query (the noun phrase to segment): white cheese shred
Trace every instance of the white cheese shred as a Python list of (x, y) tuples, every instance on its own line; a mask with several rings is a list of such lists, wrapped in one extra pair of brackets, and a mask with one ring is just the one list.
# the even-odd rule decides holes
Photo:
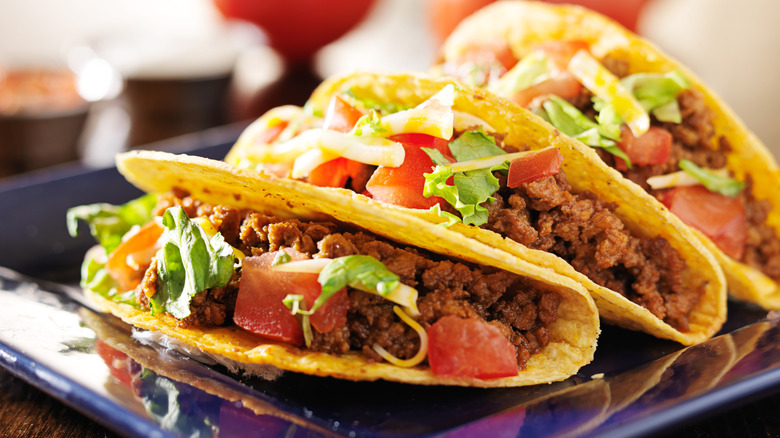
[(371, 347), (383, 358), (394, 365), (402, 367), (412, 367), (417, 365), (423, 361), (426, 357), (428, 352), (428, 337), (426, 332), (419, 323), (414, 320), (398, 306), (394, 306), (393, 310), (401, 319), (405, 323), (417, 332), (420, 338), (420, 348), (415, 356), (406, 360), (395, 357), (378, 344), (375, 344)]

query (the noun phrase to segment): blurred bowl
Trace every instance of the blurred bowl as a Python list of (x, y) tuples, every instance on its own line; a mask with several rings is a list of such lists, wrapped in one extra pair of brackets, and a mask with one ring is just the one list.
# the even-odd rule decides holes
[(76, 86), (77, 78), (73, 72), (66, 68), (40, 67), (23, 67), (11, 69), (0, 69), (0, 178), (11, 175), (79, 159), (79, 142), (90, 106), (79, 94)]
[(260, 1), (250, 0), (213, 0), (216, 7), (226, 18), (246, 21), (259, 26), (267, 36), (269, 44), (275, 50), (290, 64), (305, 64), (311, 62), (313, 56), (319, 49), (341, 37), (363, 20), (376, 0), (296, 0), (274, 1), (264, 0)]

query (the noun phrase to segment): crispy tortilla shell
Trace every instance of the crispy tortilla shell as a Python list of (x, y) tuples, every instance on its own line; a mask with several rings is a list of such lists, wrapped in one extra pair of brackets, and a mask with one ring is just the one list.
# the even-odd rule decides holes
[(160, 332), (209, 354), (221, 356), (249, 368), (266, 364), (288, 371), (353, 380), (385, 380), (426, 385), (452, 385), (482, 387), (522, 386), (564, 380), (592, 360), (600, 328), (596, 306), (584, 288), (575, 281), (444, 228), (396, 211), (388, 211), (362, 197), (341, 189), (324, 190), (310, 185), (249, 170), (240, 170), (221, 162), (198, 157), (146, 151), (135, 151), (117, 156), (118, 169), (131, 183), (148, 192), (167, 192), (177, 188), (186, 188), (192, 196), (205, 202), (255, 210), (285, 217), (304, 219), (333, 219), (362, 226), (372, 232), (396, 241), (479, 264), (493, 266), (523, 276), (545, 289), (557, 291), (563, 298), (558, 313), (558, 320), (550, 328), (550, 343), (539, 353), (530, 358), (525, 369), (515, 377), (487, 380), (464, 378), (446, 378), (434, 375), (427, 366), (403, 368), (383, 362), (374, 362), (359, 354), (333, 355), (309, 351), (285, 344), (267, 341), (237, 327), (186, 329), (178, 327), (175, 319), (165, 314), (155, 316), (130, 306), (92, 297), (115, 315), (137, 327)]
[[(605, 165), (592, 149), (562, 134), (539, 117), (507, 100), (478, 89), (469, 89), (450, 79), (400, 73), (389, 74), (357, 73), (327, 80), (313, 94), (307, 105), (316, 113), (325, 111), (331, 95), (348, 91), (359, 98), (414, 106), (424, 101), (450, 83), (458, 85), (453, 109), (477, 116), (493, 127), (498, 133), (505, 134), (504, 143), (508, 145), (524, 145), (533, 150), (555, 145), (563, 157), (563, 169), (575, 192), (589, 191), (597, 194), (601, 201), (617, 205), (615, 213), (633, 233), (644, 236), (660, 236), (667, 240), (686, 262), (683, 281), (687, 288), (704, 288), (704, 293), (689, 317), (690, 330), (682, 333), (655, 316), (649, 310), (632, 302), (620, 294), (596, 284), (562, 259), (550, 253), (530, 249), (493, 231), (458, 223), (450, 229), (576, 280), (590, 291), (604, 320), (630, 329), (642, 331), (689, 345), (708, 339), (718, 331), (726, 318), (726, 291), (723, 273), (713, 256), (689, 228), (637, 185), (628, 183), (617, 171)], [(386, 211), (398, 211), (436, 223), (445, 222), (435, 212), (381, 204)]]
[[(756, 200), (767, 200), (772, 206), (766, 222), (780, 236), (780, 191), (776, 190), (780, 182), (780, 170), (775, 159), (766, 147), (716, 93), (709, 89), (695, 74), (650, 43), (605, 16), (581, 7), (570, 5), (549, 5), (541, 2), (501, 1), (486, 7), (464, 20), (443, 44), (441, 62), (456, 60), (470, 48), (499, 40), (508, 43), (517, 58), (528, 54), (532, 45), (549, 40), (580, 40), (588, 43), (594, 56), (601, 58), (608, 56), (628, 61), (628, 74), (645, 72), (656, 73), (679, 71), (688, 79), (692, 86), (703, 94), (705, 103), (713, 112), (714, 138), (725, 137), (732, 148), (727, 153), (727, 168), (742, 182), (749, 176), (753, 182), (752, 193)], [(697, 232), (698, 236), (715, 256), (723, 268), (731, 297), (755, 303), (767, 309), (780, 309), (780, 285), (756, 269), (727, 256), (708, 238)]]

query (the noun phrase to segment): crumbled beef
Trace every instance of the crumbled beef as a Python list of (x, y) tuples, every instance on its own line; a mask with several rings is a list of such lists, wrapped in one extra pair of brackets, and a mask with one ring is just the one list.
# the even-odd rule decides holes
[(550, 252), (569, 262), (573, 267), (596, 283), (622, 294), (676, 328), (684, 331), (688, 329), (687, 317), (704, 290), (683, 288), (681, 277), (686, 264), (676, 251), (662, 238), (637, 236), (631, 233), (614, 213), (614, 206), (603, 203), (591, 192), (572, 193), (564, 172), (523, 184), (514, 189), (505, 188), (494, 195), (497, 201), (488, 206), (489, 214), (488, 223), (483, 226), (531, 248)]
[[(657, 196), (664, 191), (652, 190), (646, 181), (651, 177), (679, 171), (679, 161), (685, 158), (704, 168), (719, 169), (726, 167), (727, 152), (732, 149), (726, 137), (716, 137), (713, 122), (714, 114), (705, 101), (702, 93), (694, 89), (681, 91), (677, 98), (682, 118), (682, 123), (661, 122), (652, 117), (652, 124), (665, 128), (672, 133), (673, 141), (669, 160), (665, 163), (657, 165), (636, 165), (629, 169), (620, 172), (628, 179), (637, 184), (653, 195)], [(780, 238), (775, 230), (766, 224), (766, 214), (771, 207), (767, 202), (757, 200), (753, 197), (750, 184), (739, 196), (747, 217), (747, 240), (743, 257), (741, 261), (759, 270), (776, 281), (780, 281)], [(619, 77), (625, 77), (629, 73), (628, 62), (605, 56), (601, 61), (605, 67)], [(579, 96), (568, 100), (591, 118), (594, 114), (591, 98), (591, 93), (584, 89)], [(615, 167), (615, 157), (600, 147), (597, 152), (606, 164)]]
[[(557, 292), (540, 289), (519, 276), (500, 270), (449, 259), (435, 254), (387, 241), (366, 232), (331, 223), (302, 221), (269, 216), (222, 206), (212, 206), (195, 201), (188, 197), (181, 199), (171, 195), (160, 204), (188, 206), (188, 213), (204, 215), (222, 233), (228, 243), (251, 255), (292, 247), (312, 258), (333, 258), (357, 254), (369, 255), (377, 259), (398, 276), (403, 283), (418, 289), (419, 323), (426, 329), (443, 316), (454, 315), (465, 318), (480, 318), (499, 328), (517, 349), (518, 367), (523, 368), (527, 360), (549, 342), (549, 326), (555, 322), (561, 298)], [(420, 348), (419, 335), (395, 315), (392, 302), (376, 295), (348, 288), (349, 304), (346, 323), (326, 333), (314, 332), (310, 349), (331, 353), (358, 351), (378, 361), (383, 359), (372, 348), (378, 344), (397, 358), (407, 359), (413, 357)], [(236, 272), (227, 286), (203, 291), (195, 296), (190, 304), (191, 315), (178, 322), (184, 327), (199, 327), (230, 324), (238, 290), (240, 271)], [(136, 294), (143, 306), (148, 307), (148, 298), (156, 292), (156, 266), (147, 272)], [(538, 202), (549, 203), (547, 199), (538, 198)]]

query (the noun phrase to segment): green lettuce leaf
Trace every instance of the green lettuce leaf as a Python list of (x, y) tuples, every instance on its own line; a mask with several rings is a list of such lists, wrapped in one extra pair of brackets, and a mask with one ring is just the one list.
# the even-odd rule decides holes
[(596, 109), (600, 112), (596, 122), (590, 119), (570, 103), (556, 96), (550, 96), (550, 99), (543, 103), (544, 117), (557, 129), (566, 135), (580, 141), (588, 146), (601, 148), (614, 155), (623, 159), (631, 169), (631, 163), (629, 157), (616, 145), (620, 138), (620, 127), (622, 120), (612, 106), (605, 103), (596, 101)]
[(622, 85), (632, 92), (634, 96), (647, 112), (651, 112), (660, 121), (678, 123), (682, 121), (681, 115), (677, 101), (677, 95), (684, 90), (690, 88), (690, 84), (680, 72), (675, 71), (664, 74), (656, 73), (640, 73), (628, 76), (620, 80)]
[(158, 274), (157, 291), (150, 301), (152, 315), (162, 312), (167, 312), (179, 319), (189, 316), (191, 299), (197, 294), (209, 288), (225, 286), (233, 275), (234, 269), (234, 257), (233, 248), (226, 243), (222, 235), (217, 233), (210, 240), (203, 228), (189, 219), (181, 207), (173, 207), (166, 210), (163, 216), (163, 224), (166, 228), (162, 236), (162, 254), (158, 261)]
[[(426, 181), (423, 192), (425, 197), (436, 196), (443, 198), (459, 212), (463, 223), (478, 226), (488, 222), (488, 209), (479, 204), (495, 201), (492, 196), (500, 187), (499, 181), (492, 173), (494, 169), (483, 169), (454, 173), (451, 168), (445, 167), (446, 158), (426, 150), (437, 166), (430, 174), (424, 174)], [(450, 143), (449, 148), (458, 163), (507, 153), (495, 144), (495, 140), (481, 129), (465, 133)], [(453, 185), (448, 185), (447, 180), (453, 176)], [(452, 223), (452, 214), (444, 216)], [(441, 210), (438, 210), (441, 217)]]
[(734, 179), (717, 175), (706, 169), (700, 167), (689, 160), (685, 159), (681, 159), (679, 163), (680, 168), (687, 173), (692, 176), (709, 190), (730, 197), (736, 197), (745, 186), (745, 183), (738, 181)]
[(400, 278), (374, 257), (363, 255), (352, 255), (334, 259), (321, 271), (318, 277), (318, 281), (322, 286), (322, 291), (320, 295), (315, 301), (309, 313), (312, 313), (336, 293), (348, 285), (357, 289), (376, 292), (381, 296), (386, 296), (400, 284)]
[(91, 233), (107, 253), (111, 253), (121, 242), (122, 237), (135, 225), (141, 226), (152, 220), (152, 211), (158, 202), (154, 194), (148, 194), (119, 206), (103, 203), (99, 203), (74, 207), (68, 210), (66, 216), (67, 225), (70, 235), (74, 237), (78, 235), (78, 219), (87, 221)]
[(110, 300), (138, 307), (135, 297), (134, 291), (120, 291), (117, 283), (109, 274), (105, 266), (106, 255), (102, 248), (97, 246), (87, 252), (81, 267), (81, 280), (80, 285), (83, 289), (90, 290)]

